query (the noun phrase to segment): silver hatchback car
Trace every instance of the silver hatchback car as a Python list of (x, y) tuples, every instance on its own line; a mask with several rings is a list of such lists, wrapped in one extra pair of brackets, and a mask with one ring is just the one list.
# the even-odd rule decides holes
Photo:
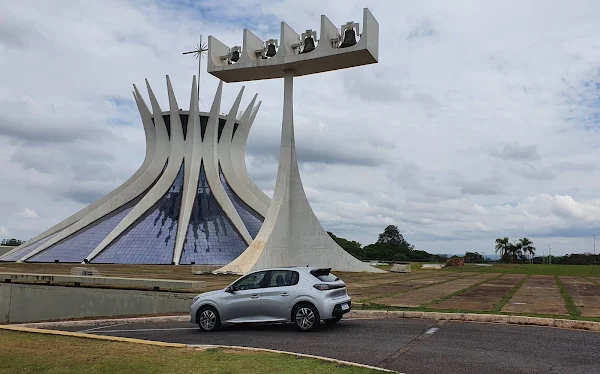
[(330, 272), (330, 268), (293, 267), (295, 268), (276, 268), (257, 271), (243, 276), (222, 290), (202, 293), (194, 298), (190, 311), (190, 322), (199, 325), (200, 329), (207, 332), (218, 330), (222, 325), (242, 323), (273, 323), (292, 322), (300, 331), (311, 331), (317, 329), (321, 320), (329, 324), (337, 323), (351, 308), (351, 300), (347, 293), (345, 283)]

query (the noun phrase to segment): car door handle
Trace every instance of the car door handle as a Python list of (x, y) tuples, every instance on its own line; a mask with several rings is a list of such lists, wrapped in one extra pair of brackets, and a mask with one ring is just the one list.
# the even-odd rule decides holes
[(259, 295), (257, 294), (253, 294), (255, 295), (250, 295), (251, 300), (252, 299), (256, 299), (259, 298)]
[(289, 296), (289, 293), (285, 292), (284, 292), (279, 295), (283, 296)]

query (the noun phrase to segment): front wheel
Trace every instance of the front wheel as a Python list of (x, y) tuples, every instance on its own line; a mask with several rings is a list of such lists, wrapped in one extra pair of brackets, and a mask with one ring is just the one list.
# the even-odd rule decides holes
[(342, 318), (342, 316), (337, 316), (335, 317), (330, 319), (326, 319), (323, 321), (327, 324), (335, 324), (341, 320)]
[(293, 315), (293, 319), (294, 323), (298, 330), (305, 332), (308, 331), (315, 331), (319, 326), (320, 322), (320, 318), (318, 310), (314, 306), (310, 304), (301, 304), (294, 309)]
[(219, 330), (221, 326), (220, 317), (217, 311), (213, 307), (207, 306), (200, 309), (198, 313), (198, 323), (201, 330), (205, 332), (211, 332)]

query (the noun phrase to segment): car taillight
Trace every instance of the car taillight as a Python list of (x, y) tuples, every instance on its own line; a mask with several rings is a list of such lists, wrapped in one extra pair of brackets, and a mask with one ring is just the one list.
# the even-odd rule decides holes
[(333, 288), (330, 285), (326, 284), (316, 284), (312, 286), (318, 290), (324, 291), (326, 290), (330, 290)]

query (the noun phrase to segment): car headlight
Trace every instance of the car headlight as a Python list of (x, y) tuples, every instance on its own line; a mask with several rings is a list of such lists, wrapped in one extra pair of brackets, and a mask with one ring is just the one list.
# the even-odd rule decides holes
[(195, 303), (201, 296), (202, 295), (198, 295), (193, 298), (193, 303)]

